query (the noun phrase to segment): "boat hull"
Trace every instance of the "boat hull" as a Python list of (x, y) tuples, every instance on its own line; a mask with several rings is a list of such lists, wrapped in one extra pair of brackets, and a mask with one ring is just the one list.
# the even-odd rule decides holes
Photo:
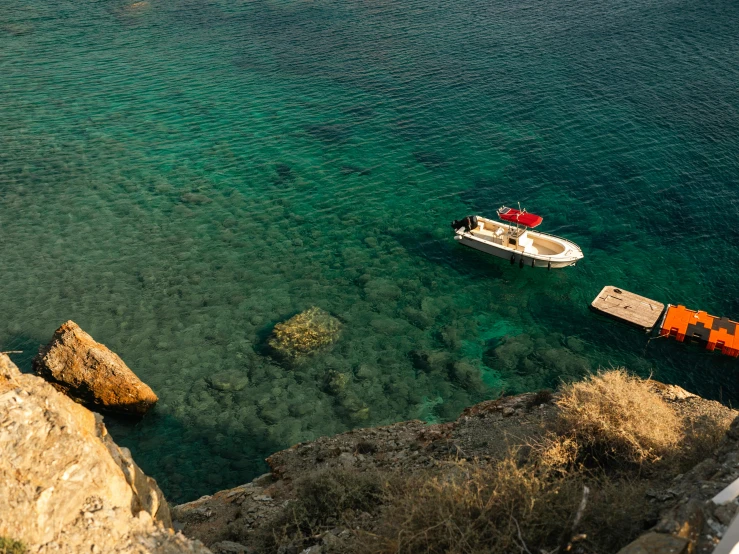
[[(466, 246), (496, 257), (508, 260), (510, 263), (524, 266), (557, 269), (576, 265), (583, 255), (579, 247), (571, 241), (543, 233), (529, 232), (529, 236), (533, 238), (534, 245), (538, 241), (556, 245), (561, 251), (557, 253), (542, 253), (529, 247), (509, 245), (506, 234), (501, 238), (494, 236), (485, 236), (479, 229), (473, 230), (478, 236), (465, 229), (458, 229), (455, 234), (455, 240)], [(495, 226), (495, 228), (501, 227), (508, 233), (514, 233), (519, 231), (511, 226), (482, 218), (478, 218), (479, 220)]]
[(536, 256), (514, 251), (494, 244), (486, 243), (477, 239), (460, 236), (456, 236), (455, 239), (462, 244), (469, 247), (500, 258), (510, 260), (513, 258), (512, 263), (520, 265), (522, 257), (523, 259), (523, 265), (531, 267), (539, 267), (557, 269), (576, 265), (577, 260), (558, 260), (540, 259)]

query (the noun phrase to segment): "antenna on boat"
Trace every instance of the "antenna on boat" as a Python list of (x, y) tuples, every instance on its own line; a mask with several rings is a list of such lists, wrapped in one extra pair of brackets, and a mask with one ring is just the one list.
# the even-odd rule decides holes
[(516, 218), (516, 222), (517, 230), (519, 227), (519, 219), (521, 214), (523, 213), (521, 209), (520, 200), (518, 203), (517, 201), (519, 214), (517, 214)]

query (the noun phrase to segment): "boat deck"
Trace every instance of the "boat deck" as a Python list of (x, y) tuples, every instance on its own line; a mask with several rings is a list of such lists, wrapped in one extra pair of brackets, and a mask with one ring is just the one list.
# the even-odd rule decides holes
[(523, 250), (519, 245), (518, 249), (515, 245), (509, 245), (508, 239), (511, 234), (515, 238), (524, 233), (514, 229), (513, 233), (507, 232), (499, 234), (496, 232), (498, 228), (491, 230), (487, 227), (483, 229), (477, 228), (470, 231), (470, 234), (475, 237), (491, 243), (503, 246), (513, 251), (522, 251), (526, 254), (553, 256), (562, 252), (547, 246), (546, 242), (552, 242), (539, 239), (536, 232), (530, 231), (526, 234), (533, 240), (533, 244), (524, 245)]
[(654, 328), (663, 312), (666, 305), (647, 298), (612, 286), (605, 286), (591, 304), (591, 309), (607, 316), (637, 327), (645, 331), (649, 331)]
[(501, 245), (503, 244), (502, 235), (497, 235), (493, 232), (486, 229), (478, 229), (474, 229), (470, 232), (473, 236), (492, 243)]

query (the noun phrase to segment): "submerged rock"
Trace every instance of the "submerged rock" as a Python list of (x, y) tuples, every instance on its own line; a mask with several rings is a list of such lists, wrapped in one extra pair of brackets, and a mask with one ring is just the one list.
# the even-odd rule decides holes
[(33, 361), (33, 369), (57, 389), (73, 399), (96, 409), (126, 414), (143, 415), (159, 400), (155, 393), (133, 373), (119, 357), (104, 345), (97, 342), (72, 321), (67, 321), (55, 333), (50, 343), (41, 349)]
[(181, 195), (180, 201), (187, 204), (202, 205), (211, 203), (212, 199), (200, 193), (189, 192)]
[(0, 491), (0, 535), (24, 543), (29, 552), (54, 552), (62, 554), (75, 554), (81, 552), (114, 552), (135, 554), (188, 552), (206, 554), (209, 550), (179, 534), (173, 533), (168, 505), (155, 481), (144, 474), (132, 460), (128, 451), (117, 446), (108, 434), (101, 417), (69, 399), (39, 377), (21, 373), (5, 354), (0, 354)]
[(289, 361), (295, 361), (327, 348), (338, 340), (341, 330), (341, 324), (339, 320), (317, 307), (313, 307), (283, 322), (276, 325), (268, 341), (268, 345), (281, 357)]
[(443, 155), (435, 152), (421, 151), (414, 151), (413, 155), (417, 162), (430, 169), (440, 168), (448, 165), (448, 162)]
[(222, 371), (213, 374), (207, 377), (206, 381), (211, 388), (224, 392), (237, 391), (243, 390), (248, 385), (249, 381), (248, 376), (244, 373), (233, 371)]
[(275, 170), (280, 181), (290, 181), (295, 179), (295, 175), (292, 169), (288, 164), (283, 163), (279, 163), (275, 166)]
[(371, 168), (365, 168), (353, 165), (343, 165), (340, 170), (343, 175), (348, 175), (357, 174), (361, 176), (366, 176), (371, 174)]
[(325, 388), (330, 394), (337, 395), (344, 391), (349, 381), (348, 375), (334, 370), (330, 370), (325, 377)]
[(336, 123), (326, 124), (319, 124), (321, 123), (308, 125), (305, 128), (308, 133), (315, 138), (320, 140), (328, 144), (342, 144), (349, 141), (351, 137), (350, 125)]
[(29, 34), (33, 32), (33, 26), (25, 24), (10, 23), (0, 26), (0, 30), (5, 32), (12, 36), (21, 36)]

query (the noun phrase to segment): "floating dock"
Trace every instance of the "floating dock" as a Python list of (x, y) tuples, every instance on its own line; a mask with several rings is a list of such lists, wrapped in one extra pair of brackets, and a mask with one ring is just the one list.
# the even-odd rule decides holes
[(647, 298), (612, 286), (605, 286), (591, 304), (592, 309), (607, 316), (639, 328), (646, 332), (651, 331), (657, 323), (665, 308), (665, 305)]
[(659, 330), (659, 335), (674, 338), (680, 342), (696, 342), (704, 346), (709, 352), (718, 349), (724, 354), (734, 357), (739, 357), (739, 333), (737, 332), (739, 324), (725, 317), (719, 318), (711, 315), (704, 311), (697, 311), (691, 310), (681, 305), (675, 306), (668, 305), (667, 311)]
[(656, 330), (660, 336), (672, 338), (680, 342), (690, 342), (697, 343), (710, 351), (719, 350), (723, 354), (734, 357), (739, 357), (739, 323), (724, 317), (715, 317), (704, 311), (691, 310), (681, 305), (665, 305), (661, 303), (612, 286), (605, 286), (591, 304), (591, 309), (612, 318), (639, 328), (646, 332)]

